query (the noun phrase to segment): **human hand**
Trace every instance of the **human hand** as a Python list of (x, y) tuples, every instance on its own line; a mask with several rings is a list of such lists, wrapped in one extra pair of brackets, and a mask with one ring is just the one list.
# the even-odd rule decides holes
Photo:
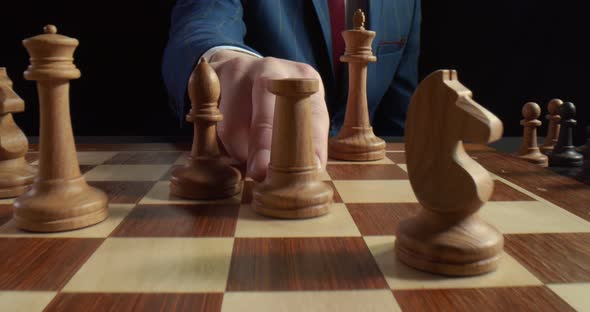
[(324, 87), (319, 73), (309, 65), (282, 59), (268, 57), (259, 58), (240, 52), (228, 50), (224, 50), (217, 53), (210, 58), (209, 62), (218, 75), (221, 86), (221, 95), (219, 109), (225, 118), (217, 124), (217, 133), (228, 154), (239, 162), (247, 162), (247, 175), (258, 181), (264, 179), (270, 159), (270, 155), (275, 99), (275, 95), (267, 91), (266, 86), (267, 81), (272, 79), (293, 78), (309, 78), (318, 79), (320, 83), (320, 88), (318, 92), (311, 96), (311, 106), (314, 146), (319, 165), (324, 169), (327, 161), (327, 146), (329, 126), (329, 118), (324, 96)]

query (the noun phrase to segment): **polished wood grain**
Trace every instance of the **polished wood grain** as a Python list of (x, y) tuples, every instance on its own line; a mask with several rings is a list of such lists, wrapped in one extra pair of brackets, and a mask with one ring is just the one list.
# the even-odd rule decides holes
[(80, 165), (79, 168), (81, 174), (84, 174), (96, 167), (96, 165)]
[(143, 151), (141, 152), (121, 152), (116, 155), (112, 158), (104, 162), (104, 164), (125, 164), (129, 165), (140, 164), (172, 164), (180, 157), (182, 152), (177, 151), (173, 152), (159, 151)]
[(363, 236), (376, 235), (395, 235), (398, 229), (399, 222), (410, 217), (416, 216), (422, 207), (417, 203), (348, 203), (346, 205), (357, 227)]
[(460, 83), (455, 70), (440, 70), (431, 74), (420, 83), (411, 100), (407, 117), (405, 141), (406, 145), (407, 167), (411, 185), (418, 200), (424, 208), (418, 216), (399, 222), (395, 249), (398, 259), (410, 266), (428, 272), (449, 275), (475, 275), (489, 272), (497, 268), (504, 239), (497, 229), (484, 221), (476, 213), (491, 197), (493, 190), (493, 182), (488, 172), (467, 154), (462, 144), (463, 140), (478, 143), (489, 143), (497, 140), (502, 136), (503, 126), (499, 119), (473, 100), (471, 91)]
[(119, 237), (230, 237), (234, 235), (240, 205), (206, 204), (186, 205), (140, 205), (134, 208), (130, 213), (111, 235)]
[(478, 152), (473, 155), (477, 155), (478, 162), (495, 174), (519, 186), (528, 191), (533, 193), (558, 206), (569, 211), (590, 222), (590, 209), (588, 205), (590, 201), (590, 187), (582, 182), (563, 175), (558, 174), (550, 170), (541, 168), (506, 154), (494, 152)]
[[(496, 151), (493, 147), (486, 145), (475, 143), (468, 143), (464, 142), (463, 145), (466, 151), (469, 152), (474, 152), (489, 151), (491, 152)], [(386, 148), (387, 152), (405, 152), (405, 145), (404, 143), (394, 142), (387, 142), (386, 144)]]
[(546, 154), (552, 151), (556, 143), (559, 136), (560, 128), (561, 117), (559, 114), (559, 108), (563, 103), (563, 101), (559, 99), (551, 99), (547, 106), (548, 115), (547, 113), (546, 118), (548, 121), (547, 134), (543, 143), (541, 147), (541, 151)]
[(148, 193), (150, 189), (154, 186), (155, 182), (149, 181), (92, 181), (87, 183), (92, 186), (102, 190), (107, 194), (109, 202), (113, 204), (134, 204), (138, 202)]
[[(548, 169), (560, 175), (569, 177), (577, 180), (589, 186), (590, 186), (590, 171), (588, 168), (578, 167), (548, 167)], [(589, 163), (590, 165), (590, 162), (586, 162)]]
[(11, 220), (13, 215), (13, 209), (11, 204), (0, 204), (0, 226), (1, 226), (5, 223)]
[(69, 94), (69, 80), (80, 78), (80, 72), (73, 63), (73, 54), (78, 44), (78, 40), (57, 34), (56, 26), (48, 25), (44, 29), (44, 34), (24, 40), (23, 43), (30, 56), (31, 64), (24, 73), (25, 79), (36, 81), (40, 107), (40, 150), (39, 171), (31, 190), (19, 197), (14, 203), (16, 224), (19, 229), (38, 232), (54, 232), (76, 229), (99, 223), (108, 217), (107, 196), (103, 192), (88, 185), (80, 172), (71, 124)]
[(513, 188), (498, 180), (494, 180), (494, 188), (493, 193), (489, 201), (533, 201), (534, 199), (527, 195)]
[(382, 289), (388, 287), (384, 278), (363, 239), (359, 237), (342, 237), (336, 238), (318, 237), (316, 238), (236, 238), (234, 246), (229, 276), (227, 286), (227, 291), (331, 290), (356, 289)]
[(590, 282), (590, 233), (553, 233), (551, 234), (534, 234), (506, 235), (506, 250), (529, 270), (545, 283), (557, 283)]
[(137, 311), (148, 312), (185, 311), (220, 312), (223, 298), (223, 293), (197, 293), (193, 294), (179, 293), (60, 293), (48, 306), (45, 310), (46, 312), (59, 311), (85, 311), (89, 312), (108, 311), (126, 312)]
[(349, 81), (347, 103), (344, 121), (339, 133), (329, 140), (328, 153), (330, 158), (343, 160), (358, 161), (378, 160), (385, 157), (385, 141), (374, 135), (370, 122), (367, 100), (367, 67), (369, 62), (376, 62), (376, 57), (372, 54), (371, 45), (377, 33), (365, 29), (364, 25), (365, 21), (364, 13), (359, 9), (354, 14), (354, 28), (342, 32), (346, 47), (344, 55), (340, 57), (340, 61), (348, 63), (349, 73)]
[(388, 152), (387, 151), (386, 156), (396, 164), (406, 164), (406, 158), (405, 153), (401, 152)]
[(524, 130), (522, 141), (520, 148), (516, 154), (519, 158), (537, 165), (544, 167), (548, 167), (548, 157), (540, 152), (537, 142), (537, 128), (541, 126), (541, 121), (537, 119), (541, 116), (541, 108), (537, 103), (531, 102), (526, 102), (522, 109), (522, 114), (524, 118), (521, 121), (521, 125), (523, 126)]
[(0, 238), (0, 284), (0, 290), (60, 290), (65, 284), (79, 269), (98, 247), (102, 243), (103, 239), (37, 238)]
[(408, 290), (394, 291), (393, 293), (399, 305), (403, 311), (445, 311), (464, 312), (481, 311), (491, 312), (518, 311), (543, 312), (558, 311), (562, 312), (571, 311), (576, 311), (558, 296), (545, 286), (537, 287), (513, 287), (491, 288), (467, 289), (439, 289), (417, 290)]
[(333, 202), (336, 203), (343, 203), (343, 200), (341, 196), (335, 186), (334, 182), (332, 181), (324, 181), (326, 184), (330, 186), (333, 190)]
[(259, 214), (271, 217), (291, 219), (297, 219), (317, 217), (328, 213), (333, 199), (333, 189), (320, 179), (313, 140), (310, 96), (319, 90), (319, 81), (315, 79), (278, 79), (268, 81), (267, 86), (268, 91), (276, 95), (276, 100), (273, 123), (270, 162), (265, 180), (253, 188), (253, 199), (251, 207)]
[(332, 180), (407, 180), (408, 176), (405, 171), (396, 165), (362, 164), (328, 164), (326, 169)]
[(188, 84), (188, 93), (191, 104), (191, 109), (185, 120), (194, 124), (194, 135), (191, 153), (186, 165), (174, 170), (170, 182), (170, 193), (178, 197), (194, 199), (210, 199), (225, 198), (233, 196), (241, 191), (241, 175), (239, 171), (226, 163), (222, 162), (217, 136), (217, 122), (221, 121), (223, 117), (218, 108), (218, 103), (220, 96), (220, 84), (218, 76), (205, 59), (201, 58), (191, 75)]
[(463, 145), (466, 151), (468, 152), (472, 152), (491, 151), (496, 151), (493, 147), (479, 143), (465, 143), (464, 141)]
[(7, 198), (19, 196), (29, 190), (33, 182), (37, 169), (29, 164), (25, 158), (28, 148), (28, 141), (25, 135), (15, 122), (13, 118), (13, 113), (23, 112), (25, 108), (23, 100), (16, 94), (12, 88), (12, 82), (8, 76), (5, 68), (0, 66), (0, 198)]
[(389, 151), (403, 151), (405, 150), (405, 146), (404, 143), (392, 142), (387, 142), (386, 145), (386, 150)]

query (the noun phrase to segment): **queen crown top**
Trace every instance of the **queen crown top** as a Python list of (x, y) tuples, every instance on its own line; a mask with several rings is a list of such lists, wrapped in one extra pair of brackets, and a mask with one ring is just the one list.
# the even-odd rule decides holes
[(354, 14), (353, 19), (354, 28), (360, 30), (364, 30), (365, 18), (365, 16), (361, 9), (357, 9)]

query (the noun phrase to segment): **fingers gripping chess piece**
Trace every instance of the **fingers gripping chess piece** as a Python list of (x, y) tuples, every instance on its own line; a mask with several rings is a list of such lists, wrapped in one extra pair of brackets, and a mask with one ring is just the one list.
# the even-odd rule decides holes
[(175, 169), (172, 173), (170, 189), (171, 194), (181, 197), (195, 199), (211, 199), (229, 197), (239, 193), (241, 189), (241, 175), (239, 171), (225, 163), (221, 159), (217, 140), (216, 123), (221, 121), (223, 117), (218, 108), (218, 102), (220, 95), (220, 82), (215, 72), (205, 59), (201, 59), (189, 79), (189, 96), (191, 103), (191, 109), (186, 118), (188, 122), (194, 123), (194, 138), (190, 158), (185, 166)]
[(40, 107), (40, 149), (39, 172), (30, 191), (17, 198), (14, 204), (16, 225), (21, 229), (39, 232), (52, 232), (70, 230), (85, 227), (102, 221), (108, 217), (107, 198), (105, 193), (88, 185), (80, 172), (74, 141), (69, 108), (69, 80), (80, 78), (80, 72), (73, 63), (73, 53), (78, 44), (78, 40), (57, 34), (57, 29), (51, 24), (44, 28), (45, 33), (22, 41), (30, 56), (31, 64), (24, 73), (25, 79), (37, 81)]
[(546, 154), (550, 153), (553, 149), (557, 141), (560, 131), (560, 125), (561, 117), (559, 113), (560, 106), (563, 105), (563, 101), (559, 99), (552, 99), (547, 106), (548, 113), (545, 118), (549, 121), (547, 135), (541, 148), (541, 151)]
[(541, 125), (541, 121), (537, 119), (541, 115), (541, 110), (538, 104), (533, 102), (528, 102), (522, 107), (523, 120), (521, 120), (521, 124), (524, 128), (523, 140), (520, 148), (517, 154), (519, 158), (542, 167), (547, 167), (548, 163), (548, 157), (540, 152), (537, 142), (537, 128)]
[(578, 153), (573, 145), (573, 129), (577, 123), (575, 119), (576, 109), (573, 103), (569, 102), (565, 102), (560, 108), (559, 112), (561, 116), (561, 128), (558, 140), (553, 150), (549, 156), (549, 166), (578, 167), (583, 165), (583, 158), (582, 154)]
[(490, 199), (494, 185), (489, 173), (466, 153), (462, 141), (467, 140), (478, 143), (490, 143), (500, 138), (503, 130), (501, 121), (473, 100), (471, 92), (458, 81), (456, 71), (440, 70), (431, 74), (420, 83), (412, 98), (408, 113), (405, 138), (408, 170), (411, 185), (423, 209), (417, 216), (404, 220), (399, 224), (395, 246), (396, 256), (404, 263), (420, 270), (447, 275), (475, 275), (495, 270), (503, 247), (503, 236), (493, 227), (481, 219), (476, 212)]
[(271, 148), (271, 158), (266, 179), (255, 187), (253, 191), (253, 209), (260, 214), (273, 217), (295, 219), (315, 217), (328, 213), (333, 197), (333, 189), (328, 185), (320, 180), (313, 145), (311, 119), (311, 111), (309, 97), (319, 90), (319, 80), (311, 79), (283, 79), (281, 80), (270, 80), (267, 85), (267, 89), (276, 96)]
[(366, 89), (367, 79), (367, 68), (368, 62), (375, 62), (376, 58), (371, 52), (371, 44), (376, 34), (372, 31), (365, 30), (364, 26), (365, 18), (361, 10), (357, 10), (354, 15), (354, 29), (342, 32), (346, 45), (345, 55), (341, 56), (340, 61), (349, 63), (349, 83), (347, 104), (344, 122), (338, 135), (329, 140), (329, 157), (336, 159), (355, 161), (379, 160), (385, 157), (385, 142), (374, 135), (369, 118)]
[(33, 182), (35, 175), (37, 171), (35, 167), (30, 166), (24, 157), (28, 149), (28, 142), (26, 137), (16, 124), (11, 114), (24, 111), (24, 102), (12, 89), (12, 82), (7, 75), (5, 68), (0, 67), (0, 198), (6, 198), (19, 196), (28, 190)]

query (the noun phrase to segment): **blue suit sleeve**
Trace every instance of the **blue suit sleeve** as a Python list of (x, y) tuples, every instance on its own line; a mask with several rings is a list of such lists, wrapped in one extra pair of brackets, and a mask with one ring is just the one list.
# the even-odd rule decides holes
[(398, 69), (390, 85), (388, 92), (390, 96), (389, 101), (396, 107), (393, 109), (394, 113), (389, 118), (394, 119), (389, 123), (394, 126), (397, 132), (405, 128), (405, 118), (411, 98), (417, 86), (418, 80), (418, 62), (420, 50), (421, 7), (421, 0), (416, 0), (413, 13), (412, 24)]
[(178, 0), (172, 11), (169, 39), (163, 55), (162, 69), (164, 81), (172, 102), (172, 107), (182, 119), (184, 113), (184, 108), (186, 104), (186, 88), (191, 73), (200, 56), (209, 49), (216, 46), (225, 45), (237, 46), (253, 52), (259, 53), (243, 43), (243, 39), (246, 33), (246, 27), (242, 19), (243, 9), (240, 0)]

